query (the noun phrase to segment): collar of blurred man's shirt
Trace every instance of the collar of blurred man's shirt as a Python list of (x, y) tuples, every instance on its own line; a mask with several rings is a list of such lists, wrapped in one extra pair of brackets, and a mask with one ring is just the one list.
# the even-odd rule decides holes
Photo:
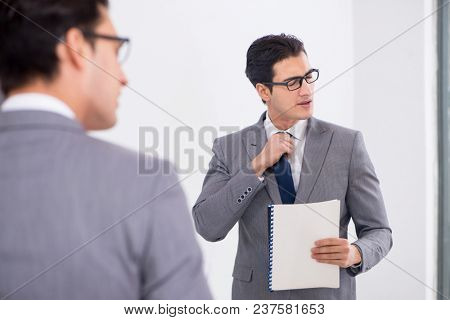
[(68, 105), (59, 99), (53, 96), (45, 94), (37, 93), (24, 93), (22, 94), (18, 94), (8, 97), (3, 103), (0, 108), (1, 112), (26, 111), (43, 111), (56, 113), (71, 119), (75, 119), (75, 115)]

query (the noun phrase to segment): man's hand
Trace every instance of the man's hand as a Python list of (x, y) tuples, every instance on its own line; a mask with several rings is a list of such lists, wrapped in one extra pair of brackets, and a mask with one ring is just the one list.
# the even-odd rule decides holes
[(338, 265), (339, 267), (346, 268), (361, 262), (361, 256), (359, 251), (356, 246), (349, 243), (347, 239), (337, 238), (328, 238), (326, 239), (322, 239), (315, 242), (316, 247), (311, 249), (312, 254), (311, 257), (317, 261), (317, 262)]
[(277, 134), (273, 134), (268, 140), (266, 144), (259, 155), (254, 158), (251, 164), (254, 171), (259, 178), (266, 169), (272, 166), (277, 162), (285, 152), (289, 155), (295, 150), (295, 146), (292, 137), (288, 134), (282, 133)]

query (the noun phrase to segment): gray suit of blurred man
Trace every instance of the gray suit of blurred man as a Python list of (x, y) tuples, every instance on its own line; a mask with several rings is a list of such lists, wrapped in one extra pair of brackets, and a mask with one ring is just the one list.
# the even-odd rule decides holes
[[(0, 5), (0, 76), (6, 97), (0, 115), (0, 298), (7, 299), (207, 299), (211, 297), (202, 269), (201, 252), (195, 239), (186, 199), (171, 164), (157, 159), (146, 159), (120, 147), (89, 137), (85, 131), (109, 128), (115, 124), (117, 101), (121, 88), (127, 81), (118, 62), (118, 52), (128, 39), (118, 37), (108, 15), (106, 0), (86, 1), (12, 0)], [(147, 174), (141, 174), (137, 164), (146, 161)], [(46, 32), (23, 17), (27, 17), (44, 28)], [(57, 41), (55, 37), (65, 40), (66, 44)]]

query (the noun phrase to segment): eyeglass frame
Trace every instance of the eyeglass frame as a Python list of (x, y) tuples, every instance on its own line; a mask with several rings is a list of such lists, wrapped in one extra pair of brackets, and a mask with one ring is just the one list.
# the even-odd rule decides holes
[[(267, 85), (281, 85), (286, 87), (290, 92), (297, 90), (301, 88), (304, 79), (308, 84), (309, 84), (313, 83), (318, 80), (320, 73), (319, 74), (319, 69), (310, 69), (304, 76), (294, 77), (286, 81), (282, 82), (262, 82), (262, 84)], [(288, 83), (294, 80), (299, 80), (300, 86), (297, 88), (291, 90), (289, 87)], [(306, 77), (313, 72), (317, 72), (317, 77), (314, 81), (310, 82), (309, 83)]]
[[(121, 43), (120, 44), (118, 50), (119, 51), (121, 47), (126, 43), (129, 47), (131, 44), (131, 39), (127, 37), (122, 37), (109, 35), (93, 32), (94, 31), (81, 30), (81, 31), (86, 38), (95, 38), (113, 41), (117, 41)], [(123, 63), (128, 57), (128, 53), (123, 60), (118, 62)]]

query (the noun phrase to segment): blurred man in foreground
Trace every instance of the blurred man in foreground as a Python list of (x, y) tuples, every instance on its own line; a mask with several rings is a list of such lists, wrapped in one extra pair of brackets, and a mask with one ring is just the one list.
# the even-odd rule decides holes
[(118, 36), (108, 15), (108, 1), (48, 0), (11, 0), (0, 3), (0, 77), (6, 98), (1, 108), (0, 119), (0, 297), (5, 299), (209, 299), (210, 295), (202, 270), (201, 252), (195, 239), (184, 194), (171, 164), (157, 159), (146, 160), (152, 175), (139, 175), (138, 154), (87, 136), (85, 131), (111, 128), (116, 123), (116, 109), (121, 88), (128, 83), (118, 61), (121, 51), (129, 40)]

